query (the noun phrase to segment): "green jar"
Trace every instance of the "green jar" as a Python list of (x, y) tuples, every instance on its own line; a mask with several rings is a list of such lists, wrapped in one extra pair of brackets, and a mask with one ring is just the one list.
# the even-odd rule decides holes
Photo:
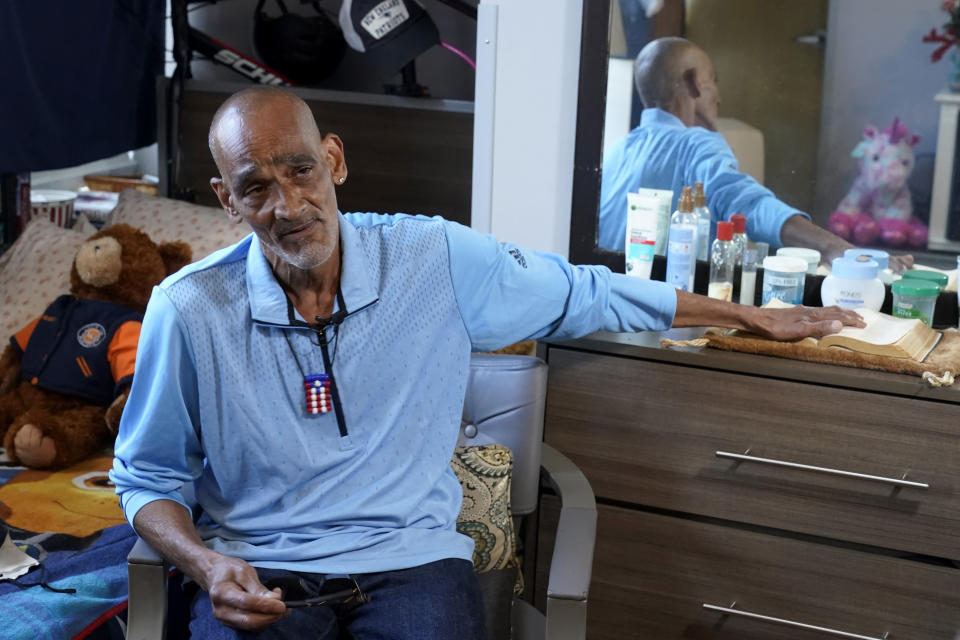
[(931, 327), (937, 298), (940, 292), (940, 288), (936, 283), (923, 279), (914, 279), (905, 277), (892, 283), (891, 287), (893, 296), (892, 315), (896, 317), (907, 318), (917, 318)]
[(921, 269), (911, 269), (903, 271), (903, 279), (910, 279), (921, 280), (936, 283), (942, 291), (946, 286), (949, 279), (947, 275), (936, 271)]

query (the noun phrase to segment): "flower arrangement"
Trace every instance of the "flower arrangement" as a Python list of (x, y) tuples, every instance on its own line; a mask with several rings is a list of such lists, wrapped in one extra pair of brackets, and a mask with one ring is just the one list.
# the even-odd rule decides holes
[(943, 33), (939, 33), (936, 28), (932, 28), (928, 34), (923, 37), (923, 42), (940, 43), (940, 45), (931, 55), (931, 60), (935, 62), (939, 61), (946, 52), (960, 43), (960, 0), (943, 0), (941, 7), (943, 11), (948, 13), (950, 17), (949, 21), (943, 25)]

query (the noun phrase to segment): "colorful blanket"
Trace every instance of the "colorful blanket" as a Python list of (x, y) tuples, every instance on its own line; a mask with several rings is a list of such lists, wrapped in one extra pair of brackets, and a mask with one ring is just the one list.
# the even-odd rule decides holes
[[(39, 561), (39, 565), (14, 581), (0, 581), (0, 619), (3, 625), (0, 636), (16, 640), (58, 640), (66, 638), (92, 638), (91, 633), (126, 608), (127, 588), (126, 557), (137, 537), (123, 518), (107, 474), (113, 459), (109, 454), (94, 457), (58, 473), (27, 470), (9, 463), (0, 448), (0, 540), (7, 530), (16, 546)], [(62, 593), (41, 587), (40, 582), (58, 590), (74, 589), (75, 593)]]

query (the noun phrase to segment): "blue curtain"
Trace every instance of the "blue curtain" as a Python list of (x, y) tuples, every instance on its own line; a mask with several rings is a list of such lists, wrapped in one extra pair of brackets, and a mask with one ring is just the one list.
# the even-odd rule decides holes
[(94, 2), (71, 0), (0, 0), (0, 173), (46, 170), (73, 166), (151, 144), (156, 140), (155, 78), (163, 72), (165, 3), (160, 0), (102, 0)]

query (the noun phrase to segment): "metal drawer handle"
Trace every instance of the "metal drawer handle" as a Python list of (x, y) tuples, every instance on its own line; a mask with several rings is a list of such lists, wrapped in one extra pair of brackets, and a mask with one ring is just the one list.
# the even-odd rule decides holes
[(906, 474), (901, 478), (895, 478), (871, 475), (829, 468), (808, 465), (785, 461), (748, 455), (749, 449), (747, 453), (742, 454), (720, 451), (715, 452), (716, 457), (742, 461), (753, 462), (777, 466), (841, 476), (874, 481), (894, 485), (900, 487), (909, 487), (921, 489), (928, 489), (930, 484), (906, 480)]
[(756, 613), (734, 609), (735, 602), (727, 607), (703, 603), (702, 607), (708, 610), (758, 620), (765, 622), (796, 628), (822, 632), (829, 635), (860, 640), (886, 640), (890, 632), (886, 632), (881, 636), (867, 636), (819, 626), (812, 625), (796, 621), (768, 616)]

